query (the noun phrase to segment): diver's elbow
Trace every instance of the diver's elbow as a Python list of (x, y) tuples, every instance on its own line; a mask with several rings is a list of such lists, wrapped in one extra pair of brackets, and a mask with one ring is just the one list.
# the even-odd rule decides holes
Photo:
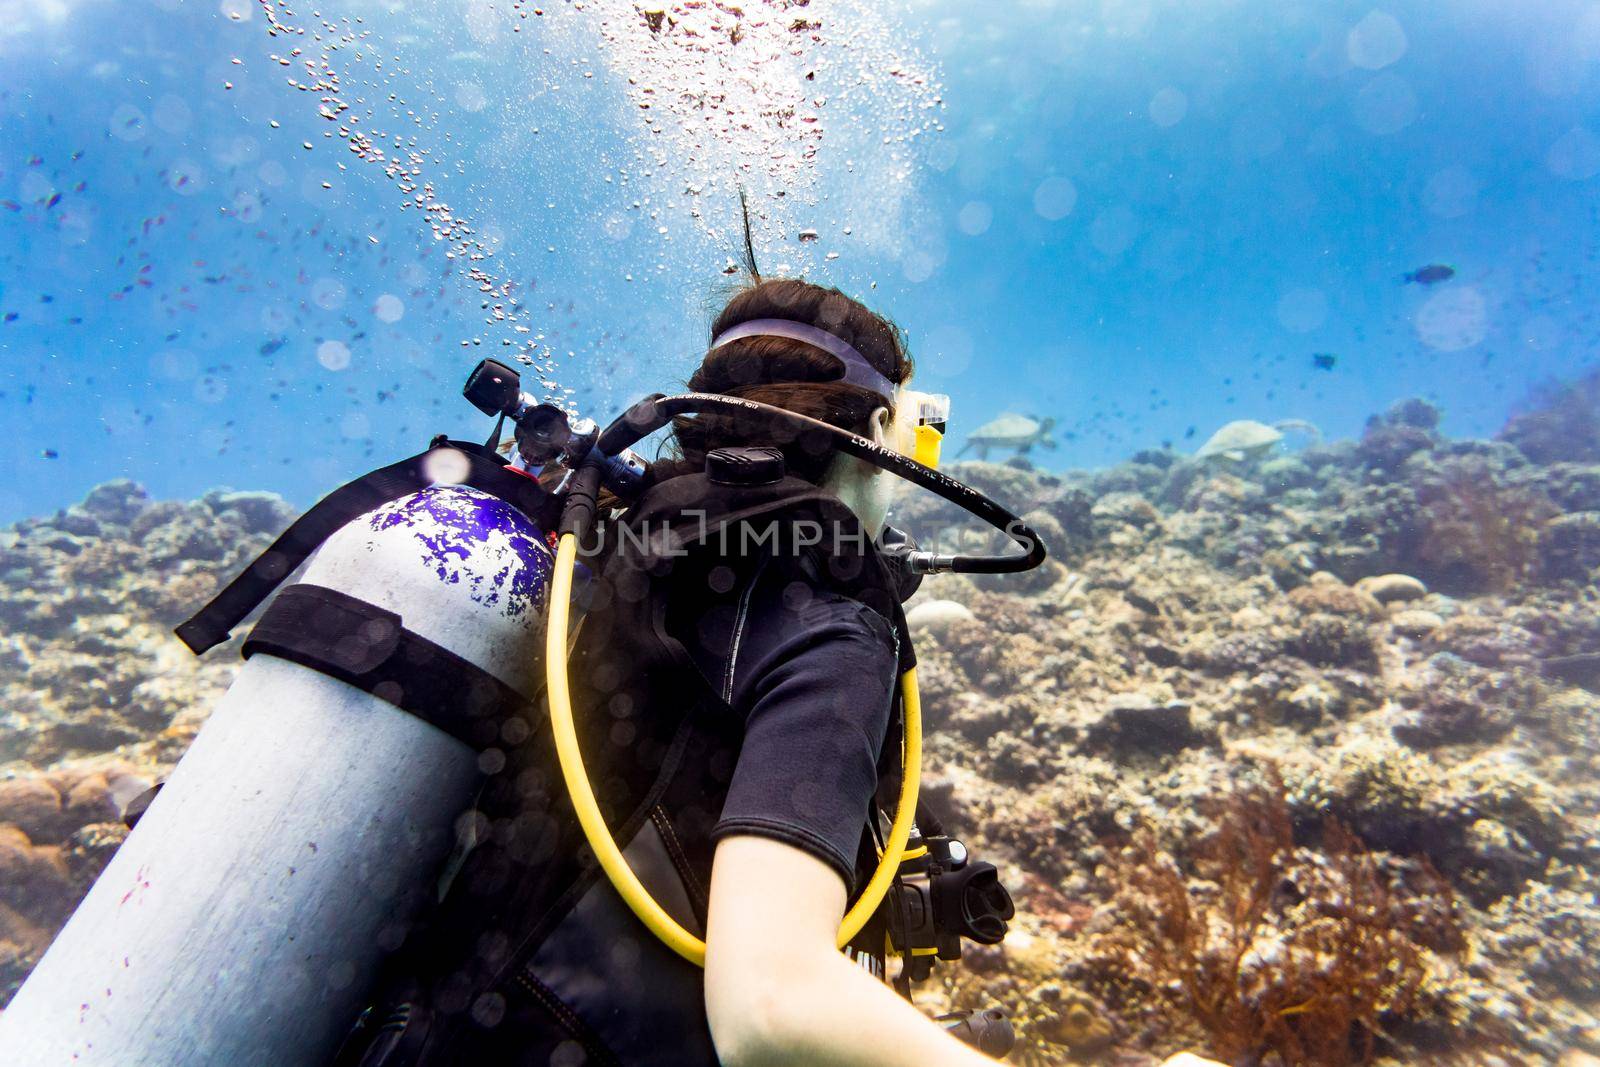
[(777, 984), (758, 979), (716, 994), (708, 988), (706, 1002), (707, 1021), (719, 1062), (724, 1067), (779, 1067), (792, 1061), (796, 1043), (791, 1032), (794, 1023), (792, 1002)]

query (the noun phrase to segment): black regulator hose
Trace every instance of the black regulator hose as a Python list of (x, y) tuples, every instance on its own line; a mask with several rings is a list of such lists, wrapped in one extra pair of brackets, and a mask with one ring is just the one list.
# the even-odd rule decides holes
[(831, 436), (839, 450), (930, 491), (1000, 530), (1024, 549), (1023, 554), (967, 555), (916, 554), (923, 570), (997, 574), (1027, 571), (1040, 565), (1047, 557), (1046, 547), (1036, 533), (1011, 512), (978, 491), (904, 455), (828, 423), (775, 406), (719, 394), (690, 393), (670, 396), (657, 394), (638, 401), (602, 432), (595, 447), (605, 456), (614, 456), (680, 415), (698, 413), (723, 415), (765, 426), (782, 425), (798, 433), (823, 433)]

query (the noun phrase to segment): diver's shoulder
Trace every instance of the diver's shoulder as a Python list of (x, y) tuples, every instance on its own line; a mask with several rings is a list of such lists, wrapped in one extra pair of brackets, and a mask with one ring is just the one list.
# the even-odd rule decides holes
[(893, 649), (895, 643), (894, 626), (883, 614), (856, 598), (801, 576), (786, 576), (778, 580), (765, 582), (752, 603), (752, 619), (797, 637), (803, 634), (813, 639), (862, 640)]

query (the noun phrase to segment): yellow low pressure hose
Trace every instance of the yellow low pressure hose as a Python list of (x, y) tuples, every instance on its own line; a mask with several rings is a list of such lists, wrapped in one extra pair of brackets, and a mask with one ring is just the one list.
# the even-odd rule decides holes
[[(559, 540), (552, 579), (546, 642), (547, 695), (555, 745), (565, 782), (582, 830), (609, 881), (645, 926), (683, 958), (703, 968), (707, 946), (672, 918), (648, 892), (628, 864), (604, 820), (585, 769), (574, 724), (568, 673), (568, 645), (570, 605), (578, 542), (574, 533), (563, 534)], [(884, 898), (901, 863), (914, 819), (919, 785), (921, 752), (920, 700), (914, 668), (901, 675), (903, 716), (905, 722), (901, 789), (897, 809), (878, 867), (854, 906), (845, 914), (836, 942), (841, 949), (860, 932)]]

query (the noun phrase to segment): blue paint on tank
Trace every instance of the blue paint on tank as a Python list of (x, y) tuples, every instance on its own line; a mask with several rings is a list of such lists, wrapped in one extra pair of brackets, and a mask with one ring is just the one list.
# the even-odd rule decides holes
[[(368, 523), (378, 533), (400, 527), (409, 531), (423, 549), (423, 561), (441, 581), (451, 584), (467, 583), (472, 600), (487, 606), (501, 606), (507, 615), (515, 618), (542, 608), (554, 564), (542, 530), (520, 511), (500, 498), (463, 486), (432, 486), (374, 512)], [(491, 557), (498, 566), (484, 569)]]

